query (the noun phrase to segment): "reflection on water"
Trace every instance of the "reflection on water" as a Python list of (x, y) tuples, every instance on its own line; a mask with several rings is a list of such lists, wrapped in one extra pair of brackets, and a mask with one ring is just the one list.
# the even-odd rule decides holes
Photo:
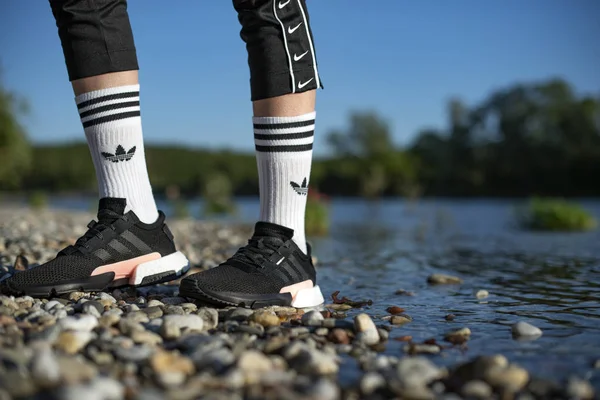
[[(368, 312), (376, 316), (386, 316), (385, 309), (392, 304), (402, 306), (413, 319), (413, 323), (392, 329), (391, 337), (411, 335), (417, 342), (433, 337), (441, 340), (445, 331), (467, 325), (473, 333), (466, 352), (455, 349), (447, 351), (446, 357), (438, 356), (438, 362), (450, 364), (478, 354), (502, 353), (543, 377), (564, 379), (571, 374), (588, 377), (593, 371), (593, 363), (600, 358), (600, 236), (598, 232), (564, 234), (522, 232), (515, 229), (511, 219), (513, 203), (508, 201), (468, 202), (422, 202), (409, 210), (402, 202), (381, 204), (376, 212), (358, 201), (335, 204), (333, 229), (330, 238), (315, 240), (315, 251), (322, 261), (319, 269), (322, 287), (329, 293), (338, 290), (354, 299), (370, 298), (375, 302)], [(545, 332), (537, 341), (516, 341), (511, 336), (510, 325), (520, 320), (529, 321)], [(433, 272), (444, 272), (464, 278), (464, 284), (453, 286), (428, 286), (425, 279)], [(388, 354), (401, 354), (402, 343), (390, 342), (386, 350)], [(598, 216), (600, 212), (600, 202), (590, 202), (585, 206)], [(399, 288), (417, 292), (414, 297), (394, 295)], [(479, 300), (474, 295), (481, 288), (491, 292), (488, 298)], [(457, 316), (453, 323), (443, 319), (449, 312)], [(600, 386), (597, 372), (591, 379), (594, 386)]]
[[(593, 374), (592, 364), (600, 358), (600, 231), (568, 234), (518, 231), (513, 225), (512, 214), (517, 201), (501, 200), (471, 200), (467, 201), (427, 200), (412, 204), (397, 200), (388, 200), (372, 204), (357, 200), (335, 200), (332, 204), (332, 227), (330, 237), (311, 239), (318, 260), (319, 283), (327, 295), (337, 290), (354, 300), (372, 299), (373, 303), (368, 312), (377, 318), (386, 315), (385, 309), (391, 305), (402, 306), (413, 318), (413, 322), (393, 329), (391, 337), (410, 335), (418, 342), (435, 336), (440, 341), (447, 330), (468, 326), (473, 332), (466, 351), (452, 349), (437, 357), (436, 362), (450, 364), (481, 354), (501, 353), (530, 369), (538, 376), (564, 379), (572, 374), (590, 378), (595, 387), (600, 387), (599, 373)], [(543, 336), (536, 341), (516, 341), (511, 336), (510, 325), (519, 320), (529, 321), (543, 330)], [(444, 272), (464, 278), (464, 284), (451, 286), (428, 286), (426, 279), (432, 272)], [(257, 199), (239, 201), (240, 214), (234, 219), (251, 223), (258, 215)], [(582, 204), (600, 219), (600, 201), (587, 201)], [(403, 343), (390, 341), (385, 352), (397, 355), (402, 353)], [(474, 294), (482, 288), (490, 292), (489, 298), (478, 300)], [(399, 288), (415, 292), (415, 296), (402, 296), (394, 294)], [(201, 210), (199, 202), (190, 203), (190, 210)], [(447, 322), (444, 317), (451, 313), (456, 315), (455, 321)], [(166, 203), (160, 207), (170, 213)]]

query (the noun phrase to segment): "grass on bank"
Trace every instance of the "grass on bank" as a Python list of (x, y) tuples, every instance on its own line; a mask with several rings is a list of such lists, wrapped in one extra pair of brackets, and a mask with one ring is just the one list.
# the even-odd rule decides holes
[(597, 220), (586, 210), (578, 204), (561, 199), (546, 198), (535, 198), (530, 200), (528, 205), (516, 211), (518, 224), (523, 229), (543, 231), (588, 231), (597, 228)]

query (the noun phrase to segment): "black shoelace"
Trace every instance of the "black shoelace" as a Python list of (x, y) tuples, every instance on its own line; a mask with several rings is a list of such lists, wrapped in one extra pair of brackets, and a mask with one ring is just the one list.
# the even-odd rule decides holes
[(255, 268), (264, 268), (265, 261), (270, 262), (270, 257), (276, 252), (277, 252), (283, 243), (280, 239), (271, 237), (252, 237), (246, 246), (239, 248), (237, 252), (231, 257), (231, 260), (235, 260), (242, 264)]
[(88, 231), (76, 241), (74, 245), (67, 246), (67, 247), (59, 252), (58, 255), (69, 255), (77, 252), (81, 253), (83, 249), (90, 250), (88, 242), (91, 238), (98, 237), (101, 241), (103, 238), (102, 232), (107, 229), (114, 229), (113, 223), (118, 219), (129, 220), (126, 216), (117, 213), (107, 209), (103, 209), (98, 212), (98, 221), (93, 220), (87, 225)]

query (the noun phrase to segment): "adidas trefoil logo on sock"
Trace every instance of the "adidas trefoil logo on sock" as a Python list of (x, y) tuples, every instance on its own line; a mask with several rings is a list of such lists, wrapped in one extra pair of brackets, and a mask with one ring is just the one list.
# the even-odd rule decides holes
[(291, 181), (290, 183), (295, 192), (299, 194), (300, 195), (307, 195), (308, 191), (307, 178), (304, 178), (304, 179), (301, 186), (295, 182)]
[(129, 161), (134, 155), (136, 150), (136, 146), (133, 146), (129, 151), (125, 152), (125, 149), (119, 144), (116, 149), (115, 154), (104, 152), (100, 152), (107, 160), (115, 163), (121, 161)]

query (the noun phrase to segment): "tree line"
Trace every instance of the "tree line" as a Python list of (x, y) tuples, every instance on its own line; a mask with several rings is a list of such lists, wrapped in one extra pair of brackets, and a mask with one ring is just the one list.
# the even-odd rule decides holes
[[(311, 189), (331, 196), (420, 196), (596, 196), (600, 195), (600, 97), (577, 94), (565, 80), (555, 80), (517, 84), (493, 92), (478, 104), (467, 106), (458, 99), (452, 99), (447, 106), (447, 127), (442, 130), (428, 129), (417, 133), (413, 142), (406, 146), (400, 146), (393, 142), (391, 125), (374, 111), (358, 111), (350, 113), (347, 126), (325, 134), (332, 156), (314, 159), (310, 183)], [(0, 191), (42, 190), (53, 192), (75, 191), (92, 193), (96, 188), (94, 168), (85, 142), (47, 146), (31, 145), (18, 121), (24, 108), (18, 98), (0, 87)], [(186, 196), (202, 195), (214, 181), (225, 182), (234, 195), (258, 195), (258, 177), (254, 152), (243, 153), (224, 150), (219, 151), (184, 147), (147, 145), (146, 152), (148, 167), (154, 190), (160, 195), (174, 188)]]

